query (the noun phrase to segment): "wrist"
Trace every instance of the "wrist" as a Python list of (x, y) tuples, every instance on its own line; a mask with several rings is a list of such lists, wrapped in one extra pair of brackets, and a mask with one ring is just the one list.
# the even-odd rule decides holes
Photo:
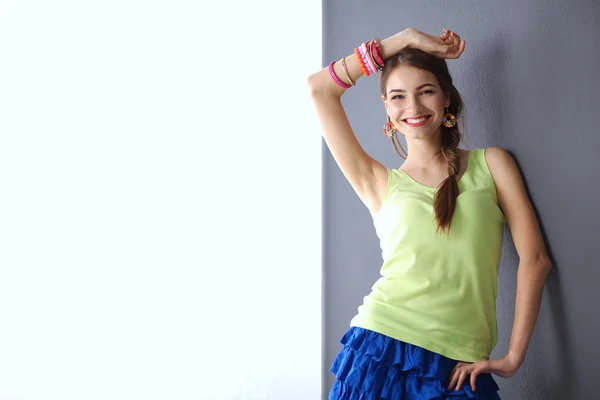
[(386, 61), (398, 52), (403, 49), (410, 46), (411, 43), (408, 28), (400, 32), (381, 41), (381, 56), (385, 62)]

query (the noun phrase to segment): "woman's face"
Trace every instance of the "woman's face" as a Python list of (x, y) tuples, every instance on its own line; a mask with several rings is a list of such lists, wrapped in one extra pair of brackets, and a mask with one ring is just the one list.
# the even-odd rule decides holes
[(449, 97), (444, 94), (438, 81), (433, 73), (409, 66), (403, 65), (391, 72), (388, 78), (385, 97), (383, 99), (389, 116), (396, 128), (408, 138), (421, 138), (430, 137), (440, 132), (445, 111), (445, 107), (449, 106)]

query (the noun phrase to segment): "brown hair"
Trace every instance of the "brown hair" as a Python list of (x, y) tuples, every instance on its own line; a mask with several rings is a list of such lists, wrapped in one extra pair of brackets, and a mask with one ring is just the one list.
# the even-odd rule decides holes
[[(446, 162), (449, 175), (440, 185), (436, 191), (434, 199), (434, 208), (437, 225), (437, 231), (443, 231), (449, 233), (452, 217), (454, 213), (459, 190), (456, 178), (460, 169), (460, 159), (458, 151), (458, 147), (462, 137), (458, 124), (451, 128), (447, 128), (442, 125), (442, 147), (441, 152)], [(447, 110), (459, 118), (463, 110), (463, 101), (457, 89), (455, 88), (445, 60), (417, 49), (405, 48), (389, 59), (386, 63), (380, 77), (380, 87), (382, 95), (386, 97), (386, 86), (390, 73), (401, 65), (407, 65), (433, 73), (438, 80), (445, 94), (450, 94), (450, 105)], [(391, 140), (397, 153), (404, 158), (398, 150), (398, 145), (402, 147), (396, 134)]]

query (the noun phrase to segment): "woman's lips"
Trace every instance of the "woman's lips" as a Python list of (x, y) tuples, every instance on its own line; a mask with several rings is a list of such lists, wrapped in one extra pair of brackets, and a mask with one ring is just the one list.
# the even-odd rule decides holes
[[(412, 127), (416, 127), (424, 125), (428, 121), (431, 116), (426, 116), (424, 117), (418, 118), (414, 118), (404, 119), (403, 122), (409, 126)], [(421, 121), (416, 123), (411, 123), (407, 121), (409, 120), (414, 121), (414, 120)]]

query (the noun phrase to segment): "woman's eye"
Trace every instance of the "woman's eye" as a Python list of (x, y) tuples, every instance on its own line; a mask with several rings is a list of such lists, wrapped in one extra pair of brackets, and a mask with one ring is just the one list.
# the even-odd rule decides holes
[[(422, 94), (431, 94), (435, 93), (431, 90), (426, 90), (422, 92), (420, 93)], [(401, 99), (405, 97), (401, 95), (400, 95), (396, 95), (391, 98), (393, 99)]]

